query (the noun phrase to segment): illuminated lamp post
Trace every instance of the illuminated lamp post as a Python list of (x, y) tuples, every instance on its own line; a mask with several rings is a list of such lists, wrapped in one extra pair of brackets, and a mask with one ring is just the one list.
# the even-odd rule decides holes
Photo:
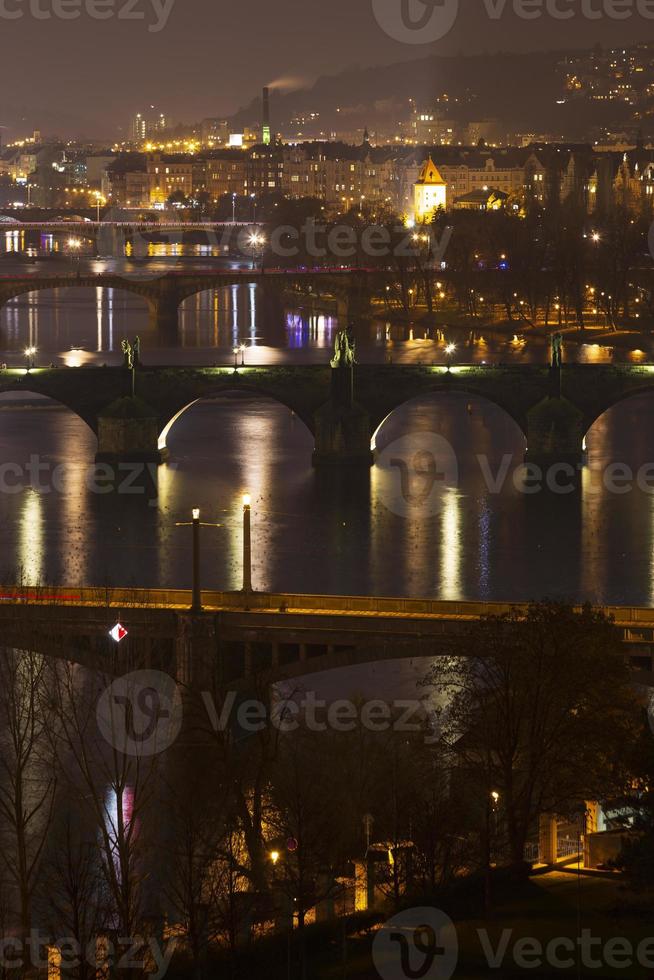
[(255, 263), (256, 251), (259, 246), (262, 246), (265, 240), (263, 236), (255, 232), (251, 235), (249, 239), (249, 243), (252, 248), (252, 258), (251, 267), (253, 271), (255, 268)]
[(243, 584), (242, 591), (247, 595), (252, 592), (252, 566), (251, 543), (251, 499), (250, 494), (245, 493), (242, 498), (243, 510)]

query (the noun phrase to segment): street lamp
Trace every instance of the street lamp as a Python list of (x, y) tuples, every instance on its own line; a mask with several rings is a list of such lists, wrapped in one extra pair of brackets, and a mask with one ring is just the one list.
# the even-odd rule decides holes
[(79, 250), (82, 244), (80, 239), (70, 237), (67, 242), (71, 255), (71, 264), (74, 265), (76, 256), (79, 261)]
[(195, 507), (192, 511), (193, 556), (192, 602), (191, 607), (194, 612), (199, 612), (202, 608), (200, 582), (200, 510)]
[(94, 195), (96, 199), (96, 218), (98, 225), (100, 222), (100, 208), (101, 204), (105, 204), (106, 200), (102, 194), (102, 193), (98, 191), (94, 191)]
[(244, 357), (246, 346), (244, 343), (240, 343), (239, 349), (241, 354), (241, 366), (245, 366)]
[(256, 194), (251, 192), (250, 197), (252, 201), (253, 213), (253, 224), (256, 224), (256, 210), (257, 206), (256, 201)]
[(30, 368), (34, 368), (34, 357), (37, 352), (37, 348), (33, 346), (30, 346), (25, 349), (24, 353), (26, 358), (26, 369), (29, 373)]
[(449, 371), (451, 366), (451, 362), (452, 356), (456, 350), (456, 344), (451, 343), (446, 346), (445, 351), (447, 358), (447, 370)]
[(202, 608), (200, 578), (200, 512), (199, 508), (192, 508), (192, 522), (177, 522), (175, 526), (180, 527), (192, 526), (192, 597), (191, 612), (201, 612)]
[(237, 371), (238, 367), (238, 359), (239, 349), (241, 349), (237, 346), (234, 346), (232, 351), (234, 356), (234, 371)]
[(274, 850), (270, 852), (270, 858), (273, 865), (276, 865), (279, 860), (280, 854), (278, 851)]
[(235, 215), (236, 201), (237, 195), (234, 191), (234, 193), (232, 193), (232, 224), (235, 224)]
[(251, 235), (249, 239), (249, 243), (252, 248), (252, 268), (254, 271), (255, 265), (255, 261), (256, 249), (263, 244), (265, 240), (263, 236), (255, 232)]
[(247, 595), (252, 592), (252, 573), (251, 542), (251, 495), (247, 493), (242, 496), (243, 514), (243, 586), (242, 591)]
[(200, 508), (192, 508), (192, 522), (177, 522), (175, 526), (180, 527), (192, 526), (192, 545), (193, 549), (192, 558), (192, 598), (191, 611), (197, 613), (202, 612), (202, 601), (200, 579), (200, 530), (201, 526), (209, 527), (221, 527), (221, 524), (206, 524), (202, 525), (200, 521)]

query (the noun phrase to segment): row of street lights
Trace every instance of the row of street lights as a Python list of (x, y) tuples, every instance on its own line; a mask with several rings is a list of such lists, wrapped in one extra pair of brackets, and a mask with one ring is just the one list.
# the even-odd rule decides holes
[[(223, 524), (200, 522), (200, 508), (192, 508), (192, 522), (178, 522), (176, 526), (192, 526), (192, 603), (191, 608), (193, 612), (202, 612), (202, 605), (200, 567), (200, 530), (201, 526), (210, 527), (221, 527)], [(251, 494), (245, 493), (242, 497), (243, 556), (242, 575), (242, 591), (245, 597), (249, 596), (252, 592), (252, 559), (251, 536)]]

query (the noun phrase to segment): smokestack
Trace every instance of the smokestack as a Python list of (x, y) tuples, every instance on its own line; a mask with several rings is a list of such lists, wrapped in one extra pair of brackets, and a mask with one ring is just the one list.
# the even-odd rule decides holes
[(262, 126), (262, 141), (264, 145), (269, 145), (271, 141), (270, 112), (270, 108), (269, 87), (263, 87), (263, 103)]

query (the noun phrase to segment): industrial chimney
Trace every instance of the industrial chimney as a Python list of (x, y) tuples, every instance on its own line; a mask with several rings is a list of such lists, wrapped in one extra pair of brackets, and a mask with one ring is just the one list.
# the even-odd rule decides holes
[(262, 141), (264, 145), (269, 145), (271, 141), (270, 112), (270, 108), (269, 87), (263, 87), (263, 103), (262, 126)]

